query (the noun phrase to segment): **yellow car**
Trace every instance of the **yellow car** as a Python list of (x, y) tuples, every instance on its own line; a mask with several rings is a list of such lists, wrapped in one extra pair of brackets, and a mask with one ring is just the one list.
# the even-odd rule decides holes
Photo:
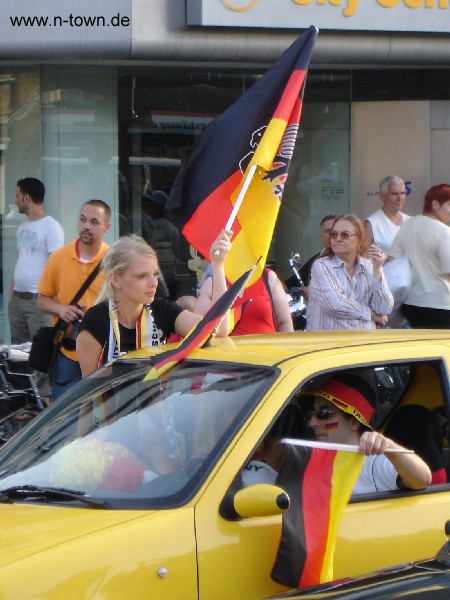
[[(426, 430), (425, 419), (412, 439), (425, 440), (448, 471), (447, 422), (450, 411), (450, 337), (446, 331), (382, 330), (374, 332), (296, 333), (216, 339), (211, 347), (197, 350), (159, 379), (152, 376), (151, 357), (162, 349), (132, 352), (97, 371), (48, 408), (0, 450), (0, 599), (163, 599), (181, 600), (261, 599), (286, 590), (270, 578), (277, 551), (283, 515), (290, 503), (286, 493), (274, 483), (243, 484), (246, 467), (275, 423), (285, 422), (287, 436), (307, 437), (309, 427), (303, 411), (310, 387), (343, 370), (357, 373), (371, 384), (376, 398), (374, 426), (388, 431), (396, 415), (413, 405), (432, 417), (433, 431)], [(443, 482), (422, 491), (399, 491), (360, 496), (349, 501), (339, 528), (335, 553), (334, 578), (338, 579), (433, 555), (445, 541), (444, 526), (450, 515), (450, 486)], [(296, 418), (284, 418), (292, 407)], [(401, 421), (405, 430), (410, 426), (406, 417)]]

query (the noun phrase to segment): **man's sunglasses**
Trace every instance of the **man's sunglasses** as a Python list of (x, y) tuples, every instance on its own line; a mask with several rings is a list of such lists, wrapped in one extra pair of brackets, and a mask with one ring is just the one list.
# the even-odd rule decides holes
[(310, 421), (314, 415), (318, 420), (325, 420), (331, 417), (336, 413), (332, 410), (326, 407), (321, 407), (316, 410), (308, 410), (307, 413), (307, 420)]

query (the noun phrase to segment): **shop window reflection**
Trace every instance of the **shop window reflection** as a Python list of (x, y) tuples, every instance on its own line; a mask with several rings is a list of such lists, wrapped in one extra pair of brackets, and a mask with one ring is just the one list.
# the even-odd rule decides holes
[(40, 76), (38, 69), (14, 68), (0, 72), (0, 149), (1, 153), (0, 170), (1, 257), (0, 264), (2, 275), (0, 282), (0, 343), (9, 343), (9, 329), (7, 305), (13, 271), (16, 260), (16, 229), (25, 217), (19, 214), (15, 205), (16, 180), (25, 176), (41, 177), (40, 146)]
[[(174, 69), (123, 71), (119, 75), (119, 140), (121, 169), (130, 184), (130, 202), (127, 206), (121, 205), (121, 232), (132, 231), (143, 235), (159, 253), (163, 272), (169, 282), (170, 294), (176, 296), (195, 294), (197, 276), (187, 266), (186, 245), (181, 255), (170, 249), (172, 239), (167, 228), (167, 237), (163, 243), (160, 230), (155, 238), (155, 227), (147, 218), (152, 218), (146, 188), (169, 194), (177, 173), (204, 127), (243, 94), (263, 73), (263, 69), (243, 71), (212, 69)], [(293, 250), (299, 251), (305, 259), (315, 252), (320, 239), (318, 225), (322, 216), (330, 211), (347, 212), (349, 205), (348, 182), (349, 177), (350, 103), (350, 74), (346, 72), (337, 78), (328, 73), (314, 74), (311, 78), (311, 88), (307, 88), (311, 102), (304, 102), (302, 124), (284, 194), (269, 261), (283, 279), (290, 275), (288, 260)]]

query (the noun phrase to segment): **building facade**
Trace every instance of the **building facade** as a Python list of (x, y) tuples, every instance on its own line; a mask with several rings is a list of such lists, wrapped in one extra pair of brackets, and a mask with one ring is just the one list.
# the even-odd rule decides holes
[(290, 252), (299, 250), (304, 261), (320, 248), (319, 221), (327, 213), (355, 212), (363, 218), (378, 207), (378, 181), (390, 173), (407, 180), (409, 214), (420, 213), (423, 195), (430, 185), (449, 181), (448, 160), (450, 145), (450, 0), (186, 0), (27, 0), (5, 1), (0, 19), (0, 210), (2, 245), (2, 322), (0, 334), (6, 344), (10, 337), (6, 306), (15, 259), (15, 233), (21, 217), (15, 210), (14, 199), (16, 180), (31, 175), (46, 182), (46, 210), (63, 224), (67, 241), (75, 237), (78, 211), (84, 200), (99, 197), (113, 208), (113, 224), (107, 242), (129, 231), (141, 234), (157, 248), (165, 280), (173, 297), (195, 292), (196, 277), (189, 248), (163, 218), (164, 200), (185, 157), (204, 127), (243, 93), (309, 25), (317, 25), (319, 32), (308, 75), (301, 126), (279, 217), (270, 260), (282, 277), (288, 277)]

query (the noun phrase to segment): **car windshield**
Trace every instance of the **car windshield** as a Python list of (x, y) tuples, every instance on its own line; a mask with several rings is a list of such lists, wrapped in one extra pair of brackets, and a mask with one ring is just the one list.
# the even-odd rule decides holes
[(101, 501), (107, 500), (110, 508), (171, 508), (182, 504), (192, 497), (239, 428), (270, 386), (277, 372), (273, 369), (231, 364), (183, 362), (161, 378), (150, 378), (151, 365), (145, 360), (117, 360), (76, 385), (71, 392), (60, 399), (3, 448), (0, 454), (0, 490), (5, 498), (14, 492), (27, 501), (36, 501), (36, 496), (24, 493), (30, 490), (58, 490)]

